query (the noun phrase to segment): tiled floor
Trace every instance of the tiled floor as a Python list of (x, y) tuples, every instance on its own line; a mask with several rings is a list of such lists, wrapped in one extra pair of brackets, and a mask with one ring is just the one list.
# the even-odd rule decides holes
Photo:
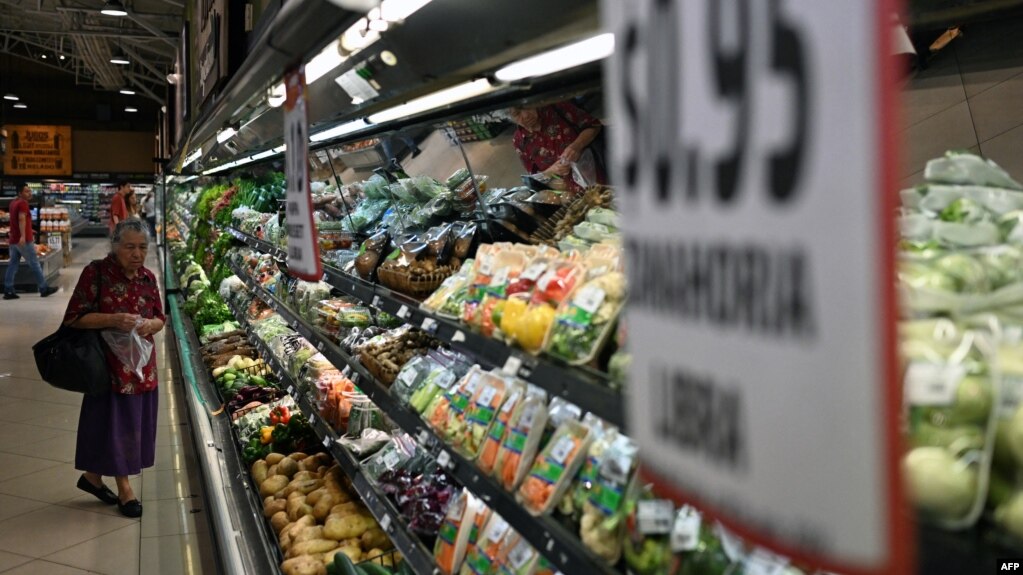
[[(75, 440), (81, 396), (53, 388), (40, 380), (31, 356), (31, 345), (57, 328), (74, 284), (84, 264), (105, 254), (107, 242), (99, 239), (75, 239), (75, 264), (60, 271), (59, 292), (45, 300), (34, 294), (21, 294), (21, 300), (0, 301), (0, 406), (5, 414), (0, 429), (0, 573), (23, 575), (73, 575), (89, 573), (108, 575), (162, 574), (171, 575), (216, 573), (216, 567), (191, 444), (187, 415), (180, 400), (181, 384), (165, 374), (176, 372), (174, 351), (163, 332), (157, 339), (157, 359), (161, 373), (156, 465), (130, 480), (144, 506), (142, 519), (129, 519), (74, 486), (81, 472), (74, 469)], [(147, 267), (158, 272), (154, 246)], [(105, 479), (113, 489), (113, 479)]]
[(1023, 179), (1023, 43), (1018, 39), (1023, 26), (1023, 18), (1016, 17), (971, 25), (964, 30), (964, 34), (932, 58), (928, 68), (911, 78), (905, 87), (902, 114), (904, 147), (902, 155), (900, 176), (904, 187), (920, 183), (926, 161), (952, 149), (972, 150), (995, 161), (1018, 180)]

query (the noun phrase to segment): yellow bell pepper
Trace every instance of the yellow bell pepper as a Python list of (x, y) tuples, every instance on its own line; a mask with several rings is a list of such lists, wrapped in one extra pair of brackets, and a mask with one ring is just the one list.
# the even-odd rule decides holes
[(263, 426), (260, 430), (260, 440), (262, 445), (269, 445), (272, 441), (272, 434), (275, 427), (269, 426)]

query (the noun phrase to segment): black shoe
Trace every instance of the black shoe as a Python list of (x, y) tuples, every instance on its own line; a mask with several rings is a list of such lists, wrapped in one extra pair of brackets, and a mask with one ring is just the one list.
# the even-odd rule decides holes
[(136, 498), (125, 503), (117, 502), (118, 508), (121, 514), (130, 518), (137, 518), (142, 516), (143, 510), (141, 503)]
[(59, 291), (58, 288), (50, 286), (51, 287), (47, 287), (44, 291), (42, 291), (40, 295), (44, 298), (49, 296)]
[(94, 486), (83, 474), (78, 481), (77, 488), (93, 495), (106, 504), (118, 504), (119, 500), (116, 494), (103, 484), (99, 487)]
[(9, 293), (5, 293), (3, 297), (4, 300), (9, 300), (20, 299), (20, 295), (19, 297), (16, 293), (10, 292)]

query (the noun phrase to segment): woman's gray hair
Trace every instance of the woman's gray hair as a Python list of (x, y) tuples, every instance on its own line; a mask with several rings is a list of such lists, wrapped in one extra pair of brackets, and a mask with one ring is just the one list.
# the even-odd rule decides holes
[(111, 244), (114, 246), (118, 245), (121, 241), (124, 232), (131, 231), (141, 233), (148, 240), (149, 234), (145, 223), (140, 220), (134, 219), (127, 219), (119, 222), (115, 227), (111, 236)]

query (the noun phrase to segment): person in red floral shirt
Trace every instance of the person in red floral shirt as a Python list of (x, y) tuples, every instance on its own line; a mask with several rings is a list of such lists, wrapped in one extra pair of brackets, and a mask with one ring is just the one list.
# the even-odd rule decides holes
[[(575, 193), (582, 193), (582, 188), (572, 179), (571, 164), (577, 161), (598, 136), (602, 128), (601, 122), (578, 107), (568, 102), (560, 102), (555, 104), (534, 108), (511, 108), (507, 114), (519, 127), (514, 134), (513, 143), (526, 170), (531, 174), (542, 173), (552, 180), (549, 184), (552, 189), (565, 190)], [(602, 166), (597, 165), (597, 183), (606, 184), (606, 174), (602, 173)]]
[[(129, 517), (141, 517), (142, 507), (129, 484), (129, 477), (154, 464), (158, 401), (155, 347), (140, 377), (107, 348), (106, 357), (111, 376), (110, 394), (84, 396), (79, 421), (75, 462), (76, 469), (84, 471), (77, 486), (108, 504), (117, 504), (121, 513)], [(112, 234), (112, 252), (105, 259), (92, 262), (83, 270), (65, 313), (64, 324), (79, 329), (135, 330), (152, 344), (154, 335), (163, 329), (165, 320), (160, 292), (155, 275), (144, 266), (148, 245), (148, 233), (143, 222), (135, 218), (117, 223)], [(102, 476), (114, 476), (118, 491), (116, 495), (102, 483)]]

